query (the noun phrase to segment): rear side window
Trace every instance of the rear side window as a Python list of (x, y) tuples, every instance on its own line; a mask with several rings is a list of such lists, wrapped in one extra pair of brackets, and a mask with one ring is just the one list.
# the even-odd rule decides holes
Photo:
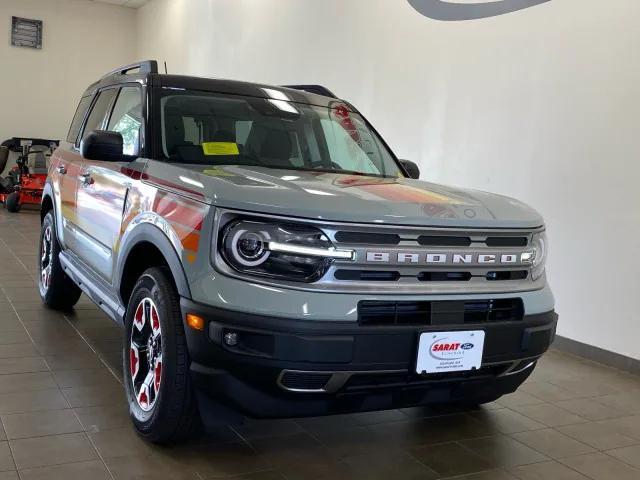
[(123, 140), (123, 153), (127, 155), (139, 155), (140, 135), (142, 123), (142, 103), (141, 90), (137, 87), (124, 87), (121, 89), (116, 102), (108, 125), (107, 130), (113, 131), (121, 133)]
[(117, 93), (117, 89), (110, 89), (100, 92), (88, 117), (83, 132), (82, 137), (85, 137), (93, 130), (101, 128), (110, 106)]
[(75, 144), (84, 118), (88, 108), (91, 102), (92, 96), (84, 96), (80, 101), (77, 108), (70, 127), (67, 138), (67, 141)]

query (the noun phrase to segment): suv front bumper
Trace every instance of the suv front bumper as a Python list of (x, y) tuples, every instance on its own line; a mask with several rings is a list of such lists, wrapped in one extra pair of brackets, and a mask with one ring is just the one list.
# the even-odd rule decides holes
[[(293, 417), (396, 408), (454, 401), (486, 401), (514, 391), (530, 374), (538, 358), (547, 350), (555, 335), (557, 316), (554, 311), (525, 316), (523, 320), (477, 324), (426, 326), (367, 326), (352, 322), (305, 320), (250, 314), (206, 306), (184, 298), (180, 301), (184, 318), (188, 312), (205, 318), (205, 330), (197, 331), (185, 326), (191, 364), (192, 379), (197, 389), (217, 401), (252, 417)], [(482, 368), (472, 372), (460, 372), (432, 375), (419, 375), (414, 373), (419, 333), (444, 330), (485, 330), (485, 341)], [(223, 341), (226, 333), (236, 333), (237, 345), (228, 345)]]

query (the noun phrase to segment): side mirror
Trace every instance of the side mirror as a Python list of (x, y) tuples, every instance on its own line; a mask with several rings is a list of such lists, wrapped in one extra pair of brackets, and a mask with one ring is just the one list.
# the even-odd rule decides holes
[(416, 163), (413, 162), (409, 160), (400, 160), (400, 162), (408, 176), (413, 179), (419, 179), (420, 175), (420, 171), (419, 168)]
[(93, 130), (81, 140), (80, 147), (80, 152), (83, 158), (90, 160), (108, 161), (115, 162), (127, 161), (123, 153), (123, 138), (120, 132), (100, 130)]

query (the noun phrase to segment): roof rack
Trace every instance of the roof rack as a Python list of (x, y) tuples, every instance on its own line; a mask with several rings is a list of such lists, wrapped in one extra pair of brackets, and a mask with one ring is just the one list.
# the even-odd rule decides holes
[(145, 60), (138, 62), (120, 67), (102, 76), (101, 79), (114, 75), (124, 75), (128, 72), (132, 70), (139, 69), (140, 74), (158, 73), (158, 66), (156, 60)]
[(335, 94), (325, 87), (320, 85), (285, 85), (282, 87), (288, 88), (305, 91), (311, 93), (333, 98), (339, 98)]

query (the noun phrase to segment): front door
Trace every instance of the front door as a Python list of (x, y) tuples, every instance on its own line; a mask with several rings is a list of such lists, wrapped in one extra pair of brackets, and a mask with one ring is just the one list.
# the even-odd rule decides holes
[[(83, 159), (82, 166), (79, 174), (77, 200), (77, 213), (79, 230), (84, 237), (87, 247), (81, 254), (83, 260), (105, 279), (110, 282), (112, 278), (118, 241), (121, 233), (122, 218), (131, 178), (122, 173), (126, 163)], [(142, 124), (142, 93), (138, 86), (124, 86), (119, 91), (110, 113), (106, 118), (103, 129), (120, 132), (123, 138), (123, 151), (125, 155), (135, 156), (139, 154), (140, 135)]]
[(75, 237), (77, 218), (77, 185), (78, 177), (82, 164), (82, 158), (79, 152), (80, 133), (87, 113), (94, 99), (94, 95), (89, 94), (81, 98), (77, 108), (65, 142), (61, 143), (59, 148), (54, 151), (50, 163), (49, 180), (55, 191), (56, 206), (55, 210), (57, 215), (56, 220), (58, 239), (64, 248), (74, 251), (76, 246)]

